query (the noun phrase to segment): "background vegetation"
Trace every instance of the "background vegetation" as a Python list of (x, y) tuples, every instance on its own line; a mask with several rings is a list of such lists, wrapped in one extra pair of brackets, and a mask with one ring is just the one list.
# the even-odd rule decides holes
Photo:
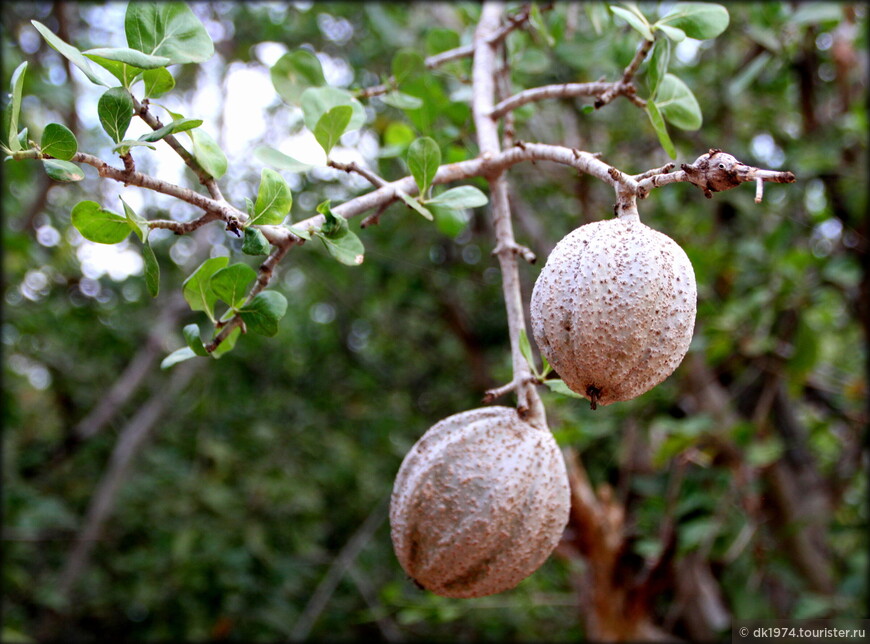
[[(586, 632), (581, 610), (587, 565), (569, 544), (513, 592), (475, 600), (447, 600), (417, 589), (406, 579), (392, 552), (385, 506), (400, 460), (425, 429), (448, 414), (478, 406), (484, 390), (511, 380), (504, 311), (487, 208), (431, 225), (398, 204), (360, 233), (368, 252), (361, 268), (341, 265), (310, 243), (282, 264), (278, 287), (291, 303), (276, 338), (246, 337), (220, 361), (195, 360), (162, 372), (158, 362), (183, 342), (179, 329), (197, 318), (179, 301), (180, 283), (206, 256), (238, 251), (239, 242), (215, 225), (189, 237), (152, 236), (163, 276), (159, 298), (149, 298), (141, 274), (117, 280), (140, 252), (134, 243), (102, 261), (69, 225), (69, 209), (84, 197), (112, 202), (132, 191), (88, 175), (77, 185), (51, 183), (35, 161), (3, 164), (3, 422), (3, 639), (241, 640), (328, 639), (576, 641)], [(644, 222), (676, 239), (692, 259), (699, 287), (698, 321), (690, 354), (671, 378), (641, 398), (592, 411), (586, 402), (544, 393), (557, 441), (578, 451), (594, 486), (606, 485), (626, 515), (625, 579), (662, 548), (662, 524), (676, 525), (675, 553), (652, 613), (658, 625), (688, 639), (728, 637), (731, 618), (867, 616), (868, 334), (870, 330), (870, 221), (867, 216), (867, 34), (865, 5), (830, 3), (729, 3), (731, 26), (717, 39), (677, 48), (671, 68), (695, 91), (705, 122), (696, 133), (670, 128), (682, 163), (718, 146), (750, 165), (795, 172), (796, 185), (768, 185), (761, 205), (748, 185), (708, 199), (688, 183), (665, 187), (638, 205)], [(355, 89), (379, 83), (400, 47), (433, 53), (445, 42), (470, 43), (480, 8), (476, 3), (212, 3), (191, 5), (214, 39), (217, 54), (205, 64), (180, 68), (175, 100), (228, 150), (230, 169), (220, 186), (236, 206), (253, 197), (262, 166), (251, 151), (297, 132), (301, 121), (267, 82), (275, 52), (309, 46), (337, 83)], [(34, 18), (79, 47), (121, 45), (124, 4), (10, 2), (3, 4), (3, 88), (19, 62), (29, 60), (21, 119), (35, 137), (49, 121), (63, 122), (77, 134), (80, 148), (110, 158), (110, 142), (94, 117), (95, 92), (30, 27)], [(618, 77), (635, 52), (639, 35), (594, 3), (558, 3), (543, 14), (556, 44), (521, 29), (508, 38), (514, 88)], [(426, 105), (408, 113), (372, 99), (364, 132), (343, 140), (386, 178), (404, 177), (403, 148), (414, 136), (433, 136), (449, 162), (476, 155), (467, 91), (467, 58), (404, 88)], [(621, 98), (591, 115), (580, 109), (590, 98), (536, 103), (517, 111), (518, 139), (564, 144), (595, 153), (633, 174), (668, 162), (644, 113)], [(611, 188), (559, 166), (518, 165), (509, 172), (517, 238), (543, 260), (521, 269), (526, 297), (549, 249), (572, 228), (612, 215)], [(286, 178), (294, 191), (293, 220), (304, 219), (323, 198), (338, 203), (365, 188), (337, 172), (316, 170)], [(245, 74), (266, 102), (265, 114), (228, 109)], [(185, 219), (191, 212), (167, 200), (145, 195), (140, 213)], [(166, 171), (140, 153), (136, 162), (155, 175)], [(668, 8), (642, 4), (650, 17)]]

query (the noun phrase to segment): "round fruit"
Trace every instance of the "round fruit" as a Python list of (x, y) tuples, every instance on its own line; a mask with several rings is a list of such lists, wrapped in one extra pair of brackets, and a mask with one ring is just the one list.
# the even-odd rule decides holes
[(693, 333), (697, 298), (694, 272), (686, 253), (669, 237), (644, 225), (634, 213), (619, 218), (591, 223), (574, 230), (556, 245), (535, 284), (530, 305), (533, 336), (541, 352), (570, 389), (590, 399), (594, 407), (637, 397), (661, 382), (675, 370), (687, 352)]
[(406, 456), (397, 475), (391, 499), (390, 516), (393, 546), (403, 569), (417, 584), (441, 596), (466, 598), (484, 596), (511, 589), (540, 566), (556, 546), (568, 520), (570, 497), (564, 461), (551, 432), (534, 428), (520, 418), (515, 409), (495, 406), (466, 411), (443, 419), (429, 429)]

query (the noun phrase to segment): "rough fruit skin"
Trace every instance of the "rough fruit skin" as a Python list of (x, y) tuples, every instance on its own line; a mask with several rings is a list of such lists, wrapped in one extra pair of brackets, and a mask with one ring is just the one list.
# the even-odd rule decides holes
[(541, 352), (570, 389), (591, 399), (594, 407), (637, 397), (661, 382), (675, 370), (687, 352), (694, 329), (697, 294), (693, 269), (684, 251), (669, 237), (644, 225), (635, 214), (592, 223), (574, 230), (556, 245), (535, 284), (530, 305), (533, 336)]
[(550, 431), (536, 429), (521, 419), (513, 408), (493, 406), (463, 412), (444, 419), (432, 426), (406, 455), (395, 480), (390, 507), (391, 534), (395, 552), (406, 573), (421, 586), (442, 596), (464, 598), (489, 595), (511, 589), (537, 569), (555, 548), (567, 523), (570, 504), (568, 481), (563, 458)]

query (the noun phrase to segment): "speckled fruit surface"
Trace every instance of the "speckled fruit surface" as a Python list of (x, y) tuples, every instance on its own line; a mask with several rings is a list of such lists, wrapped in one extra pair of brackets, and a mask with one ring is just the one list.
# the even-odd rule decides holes
[(590, 399), (595, 407), (637, 397), (661, 382), (673, 372), (686, 354), (693, 335), (697, 298), (695, 277), (690, 261), (679, 245), (667, 236), (645, 225), (634, 215), (587, 224), (571, 232), (556, 245), (535, 283), (530, 305), (533, 336), (541, 352), (570, 389)]
[(395, 552), (406, 573), (418, 584), (439, 595), (465, 598), (489, 595), (511, 589), (539, 567), (557, 545), (568, 520), (570, 497), (564, 460), (551, 432), (534, 428), (519, 417), (515, 409), (495, 406), (466, 411), (443, 419), (430, 428), (405, 457), (395, 481), (390, 508), (391, 533)]

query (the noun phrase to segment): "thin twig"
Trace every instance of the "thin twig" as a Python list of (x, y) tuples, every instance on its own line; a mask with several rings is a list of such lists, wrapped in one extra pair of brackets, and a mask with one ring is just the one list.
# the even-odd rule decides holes
[[(608, 90), (596, 99), (594, 107), (598, 109), (609, 103), (618, 95), (623, 95), (631, 99), (638, 105), (641, 99), (634, 100), (633, 97), (636, 90), (631, 82), (637, 70), (651, 49), (654, 42), (645, 39), (639, 46), (632, 60), (624, 71), (621, 81), (613, 84), (612, 88)], [(645, 108), (645, 101), (643, 105)]]
[(368, 169), (361, 166), (353, 161), (345, 163), (330, 159), (326, 162), (328, 166), (348, 173), (355, 172), (371, 183), (374, 187), (379, 188), (387, 185), (387, 181)]

